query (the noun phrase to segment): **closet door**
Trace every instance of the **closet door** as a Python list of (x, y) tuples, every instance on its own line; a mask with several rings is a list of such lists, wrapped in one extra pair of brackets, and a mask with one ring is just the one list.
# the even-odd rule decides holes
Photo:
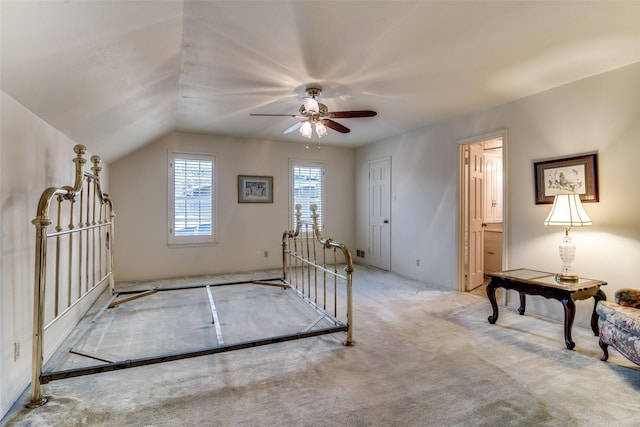
[(502, 180), (502, 158), (500, 154), (490, 153), (484, 153), (484, 180), (485, 190), (484, 194), (485, 198), (484, 205), (484, 221), (488, 223), (502, 222), (503, 201)]
[(369, 224), (370, 236), (369, 249), (370, 255), (369, 260), (371, 265), (387, 271), (391, 271), (391, 245), (390, 241), (391, 237), (391, 212), (390, 208), (391, 198), (391, 158), (387, 157), (369, 162), (369, 190), (370, 194), (369, 203)]

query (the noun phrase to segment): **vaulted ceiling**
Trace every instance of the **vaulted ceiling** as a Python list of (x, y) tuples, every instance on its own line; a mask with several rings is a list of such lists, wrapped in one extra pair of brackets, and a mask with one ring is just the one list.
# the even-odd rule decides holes
[(299, 133), (281, 134), (297, 120), (291, 117), (252, 117), (250, 113), (296, 114), (309, 84), (322, 86), (321, 100), (331, 111), (369, 109), (379, 112), (374, 118), (335, 119), (352, 130), (347, 135), (330, 130), (321, 143), (352, 147), (388, 138), (447, 118), (485, 109), (581, 79), (640, 61), (640, 1), (159, 1), (0, 1), (1, 28), (1, 89), (26, 107), (78, 143), (112, 161), (173, 130), (262, 139), (305, 142)]

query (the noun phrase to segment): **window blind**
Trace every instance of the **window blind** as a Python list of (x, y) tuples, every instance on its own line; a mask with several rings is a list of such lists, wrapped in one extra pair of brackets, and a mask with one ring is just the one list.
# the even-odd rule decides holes
[(174, 211), (173, 232), (175, 237), (196, 236), (212, 236), (213, 210), (213, 160), (186, 158), (175, 158), (173, 162), (174, 195)]
[(322, 229), (323, 183), (323, 171), (321, 167), (315, 166), (293, 165), (293, 223), (295, 226), (295, 205), (299, 203), (302, 207), (302, 220), (306, 222), (312, 222), (313, 220), (310, 208), (312, 204), (317, 204), (318, 224)]

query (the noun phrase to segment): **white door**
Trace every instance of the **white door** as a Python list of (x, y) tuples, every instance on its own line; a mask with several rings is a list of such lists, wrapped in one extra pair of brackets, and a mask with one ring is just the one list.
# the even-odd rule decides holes
[(390, 255), (391, 245), (390, 241), (391, 225), (390, 211), (391, 159), (389, 157), (381, 159), (374, 160), (369, 163), (369, 228), (370, 232), (369, 245), (369, 262), (372, 266), (389, 271), (390, 269)]
[(484, 177), (484, 163), (483, 148), (482, 144), (478, 143), (470, 145), (469, 165), (468, 200), (469, 216), (468, 214), (469, 226), (468, 264), (469, 272), (467, 286), (467, 290), (474, 289), (483, 284), (484, 274), (484, 229), (483, 225)]
[(484, 171), (485, 190), (484, 205), (484, 223), (502, 223), (502, 199), (503, 195), (502, 184), (503, 177), (502, 168), (502, 153), (497, 151), (491, 152), (484, 152), (484, 162), (485, 166)]

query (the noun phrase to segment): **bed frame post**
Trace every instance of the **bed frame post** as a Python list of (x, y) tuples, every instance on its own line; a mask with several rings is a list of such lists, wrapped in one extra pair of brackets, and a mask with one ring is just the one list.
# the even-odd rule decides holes
[(288, 230), (283, 233), (282, 240), (282, 281), (285, 282), (287, 281), (287, 269), (288, 265), (287, 258), (287, 246), (288, 238), (290, 231)]
[[(106, 220), (110, 223), (106, 234), (107, 262), (107, 270), (112, 273), (109, 278), (109, 286), (112, 296), (115, 292), (115, 284), (113, 272), (113, 249), (112, 251), (115, 214), (113, 211), (111, 200), (109, 195), (102, 192), (100, 174), (102, 167), (100, 166), (101, 158), (94, 154), (90, 159), (94, 166), (91, 169), (95, 176), (95, 183), (96, 189), (94, 192), (94, 198), (102, 196), (103, 201), (109, 206), (109, 216)], [(100, 208), (102, 211), (102, 203)]]
[(111, 272), (109, 280), (110, 290), (113, 296), (115, 292), (114, 267), (113, 248), (114, 232), (115, 226), (114, 228), (115, 215), (110, 197), (109, 195), (105, 194), (105, 197), (108, 202), (109, 210), (109, 218), (110, 222), (109, 229), (107, 233), (107, 240), (106, 245), (108, 252), (108, 270)]
[(44, 320), (42, 317), (44, 313), (46, 274), (46, 262), (45, 258), (47, 242), (47, 228), (52, 222), (46, 215), (35, 218), (32, 223), (36, 226), (36, 251), (35, 274), (34, 313), (33, 320), (34, 326), (33, 330), (32, 371), (32, 381), (31, 400), (27, 407), (32, 408), (38, 407), (47, 403), (48, 399), (42, 395), (42, 389), (40, 381), (40, 376), (42, 372), (43, 360), (43, 338)]
[[(352, 274), (355, 270), (351, 253), (343, 243), (332, 242), (329, 238), (325, 245), (336, 245), (340, 248), (344, 255), (346, 264), (344, 269), (346, 273), (347, 310), (347, 323), (348, 329), (346, 333), (347, 336), (344, 345), (349, 346), (354, 346), (355, 342), (353, 339), (353, 306), (352, 297), (353, 293), (352, 291), (353, 281)], [(318, 231), (317, 220), (314, 215), (314, 225)]]
[[(347, 315), (347, 319), (348, 327), (346, 340), (344, 344), (347, 346), (354, 346), (355, 342), (353, 339), (353, 313), (352, 290), (352, 274), (355, 269), (353, 266), (352, 260), (349, 260), (345, 269), (347, 276)], [(349, 258), (351, 257), (349, 252), (347, 251)]]

